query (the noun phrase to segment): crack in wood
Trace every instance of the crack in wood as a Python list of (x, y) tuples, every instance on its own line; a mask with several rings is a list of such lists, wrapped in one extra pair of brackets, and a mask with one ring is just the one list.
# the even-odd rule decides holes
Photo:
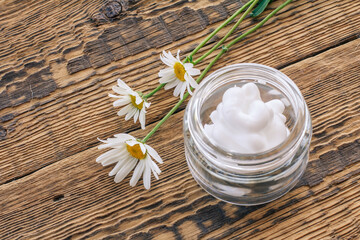
[[(158, 48), (196, 33), (204, 30), (207, 25), (215, 23), (224, 19), (229, 15), (223, 6), (221, 4), (208, 7), (198, 10), (193, 10), (188, 7), (175, 11), (166, 12), (152, 19), (140, 19), (129, 17), (119, 21), (115, 27), (105, 29), (104, 33), (96, 40), (85, 45), (84, 55), (70, 60), (67, 64), (67, 69), (69, 74), (73, 74), (91, 67), (97, 68), (108, 64), (113, 61), (117, 61), (128, 56), (132, 56), (152, 48)], [(84, 58), (89, 58), (91, 66), (89, 66)], [(104, 42), (99, 40), (104, 38)], [(228, 3), (227, 7), (231, 6)]]

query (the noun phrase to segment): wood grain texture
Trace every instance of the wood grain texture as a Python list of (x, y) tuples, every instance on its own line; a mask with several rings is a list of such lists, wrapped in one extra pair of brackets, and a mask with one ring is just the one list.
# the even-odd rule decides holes
[[(157, 73), (162, 67), (158, 56), (162, 49), (174, 49), (180, 48), (186, 53), (214, 27), (208, 26), (204, 30), (198, 29), (198, 33), (191, 32), (191, 36), (184, 34), (178, 39), (160, 49), (152, 48), (138, 54), (112, 61), (111, 56), (117, 56), (114, 51), (104, 52), (112, 46), (119, 52), (119, 47), (111, 39), (120, 32), (114, 31), (125, 21), (134, 21), (133, 15), (110, 24), (115, 26), (102, 25), (98, 27), (84, 23), (81, 27), (85, 35), (97, 31), (93, 36), (84, 37), (83, 44), (77, 45), (73, 42), (72, 47), (59, 47), (63, 52), (43, 56), (50, 59), (27, 62), (23, 66), (19, 64), (19, 69), (4, 73), (0, 82), (4, 82), (1, 101), (6, 108), (0, 111), (1, 125), (3, 129), (2, 146), (0, 150), (0, 159), (6, 159), (6, 163), (0, 165), (0, 183), (8, 182), (26, 175), (52, 163), (65, 158), (97, 144), (97, 137), (107, 137), (111, 134), (137, 129), (139, 125), (126, 122), (116, 116), (116, 109), (109, 107), (110, 101), (106, 96), (115, 82), (116, 78), (120, 77), (137, 89), (143, 90), (155, 87), (157, 83)], [(224, 57), (225, 63), (248, 62), (257, 62), (280, 68), (287, 65), (357, 37), (359, 33), (357, 26), (360, 17), (357, 10), (359, 2), (347, 1), (342, 5), (337, 2), (319, 1), (315, 2), (297, 1), (292, 4), (291, 8), (277, 16), (276, 20), (269, 23), (255, 36), (250, 37), (242, 44), (237, 45), (231, 53)], [(149, 113), (148, 123), (156, 121), (168, 111), (170, 104), (174, 104), (177, 99), (171, 98), (171, 93), (162, 93), (152, 101), (153, 105)], [(97, 69), (91, 68), (69, 75), (68, 70), (68, 60), (78, 57), (88, 59), (88, 64), (111, 59), (111, 63)], [(164, 22), (176, 21), (173, 32), (180, 33), (179, 26), (184, 27), (178, 20), (167, 20), (169, 15), (177, 16), (177, 13), (191, 12), (199, 17), (204, 15), (189, 8), (189, 3), (184, 7), (173, 11), (165, 10)], [(222, 6), (230, 12), (235, 10), (239, 5), (226, 1)], [(29, 84), (28, 78), (37, 80), (38, 85)], [(83, 57), (86, 52), (93, 52), (89, 58)], [(131, 33), (126, 38), (130, 39), (137, 36)], [(247, 26), (252, 22), (248, 19), (244, 25)], [(31, 47), (29, 54), (36, 56)], [(332, 27), (342, 31), (329, 31)], [(107, 40), (109, 48), (103, 48)], [(198, 21), (194, 26), (206, 21)], [(200, 69), (204, 69), (204, 64), (200, 64)], [(101, 51), (106, 57), (101, 58)], [(7, 81), (9, 73), (12, 77)], [(53, 47), (53, 41), (48, 44)], [(51, 95), (48, 89), (53, 89)], [(125, 34), (130, 31), (125, 29)]]
[[(102, 152), (95, 149), (98, 144), (96, 137), (105, 138), (124, 131), (141, 138), (164, 115), (175, 101), (170, 92), (160, 92), (152, 102), (147, 121), (149, 125), (145, 132), (138, 129), (139, 125), (119, 119), (107, 95), (118, 76), (140, 91), (157, 85), (157, 73), (162, 67), (157, 58), (162, 49), (182, 49), (186, 54), (212, 29), (242, 4), (238, 1), (130, 1), (127, 12), (96, 25), (92, 19), (104, 10), (105, 1), (26, 1), (26, 7), (19, 1), (0, 1), (0, 121), (0, 239), (205, 239), (356, 239), (360, 237), (359, 183), (360, 173), (360, 83), (359, 79), (360, 65), (359, 15), (360, 3), (356, 1), (295, 1), (259, 31), (258, 35), (251, 36), (231, 50), (213, 69), (236, 62), (256, 62), (279, 68), (294, 80), (304, 94), (313, 118), (314, 133), (311, 148), (310, 162), (305, 175), (294, 190), (280, 199), (268, 204), (254, 207), (239, 207), (218, 201), (199, 188), (189, 173), (184, 158), (182, 136), (182, 107), (148, 143), (158, 150), (165, 161), (159, 181), (153, 181), (151, 191), (145, 191), (141, 185), (131, 189), (128, 184), (129, 177), (117, 185), (107, 174), (112, 167), (102, 168), (94, 159)], [(247, 19), (243, 30), (248, 28), (253, 22)], [(278, 0), (270, 6), (276, 7)], [(204, 68), (204, 62), (198, 66)]]

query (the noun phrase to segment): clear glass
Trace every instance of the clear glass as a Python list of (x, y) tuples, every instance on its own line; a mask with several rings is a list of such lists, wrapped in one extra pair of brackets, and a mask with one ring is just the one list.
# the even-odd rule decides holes
[[(276, 69), (263, 65), (247, 63), (243, 63), (225, 67), (216, 71), (203, 80), (186, 107), (183, 127), (186, 159), (190, 170), (194, 178), (200, 186), (213, 196), (227, 202), (239, 205), (254, 205), (266, 203), (280, 197), (293, 188), (305, 170), (309, 155), (309, 148), (312, 132), (311, 118), (305, 101), (299, 89), (291, 79)], [(243, 154), (222, 149), (206, 136), (204, 129), (204, 124), (211, 123), (210, 114), (222, 100), (222, 96), (227, 89), (234, 86), (240, 86), (248, 82), (252, 82), (258, 85), (264, 102), (277, 98), (284, 102), (286, 107), (284, 113), (287, 118), (286, 124), (290, 131), (289, 135), (283, 143), (272, 149), (255, 154)]]

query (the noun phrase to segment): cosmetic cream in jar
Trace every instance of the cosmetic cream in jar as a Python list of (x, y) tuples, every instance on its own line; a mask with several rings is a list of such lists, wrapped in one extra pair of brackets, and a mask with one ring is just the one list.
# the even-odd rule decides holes
[[(276, 69), (258, 64), (243, 63), (225, 67), (216, 71), (203, 80), (186, 107), (184, 118), (184, 138), (186, 159), (190, 170), (197, 183), (209, 193), (221, 200), (240, 205), (254, 205), (266, 203), (280, 197), (293, 188), (305, 170), (308, 161), (310, 140), (312, 133), (311, 119), (308, 108), (300, 91), (293, 81)], [(286, 127), (286, 136), (284, 140), (269, 149), (258, 152), (246, 151), (236, 144), (229, 148), (221, 144), (224, 139), (214, 139), (216, 135), (209, 134), (208, 128), (213, 125), (212, 116), (222, 103), (225, 93), (230, 89), (254, 86), (255, 83), (261, 98), (265, 102), (281, 102), (283, 106), (280, 114)], [(246, 128), (246, 122), (240, 126), (234, 125), (234, 134), (237, 134), (236, 128)], [(246, 136), (241, 139), (237, 141), (246, 141)], [(270, 137), (268, 141), (272, 142)]]

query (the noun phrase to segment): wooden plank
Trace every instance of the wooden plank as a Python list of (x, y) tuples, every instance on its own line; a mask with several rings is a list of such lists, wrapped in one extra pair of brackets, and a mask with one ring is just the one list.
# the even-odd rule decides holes
[[(226, 236), (226, 238), (255, 239), (328, 239), (332, 238), (355, 239), (359, 236), (358, 221), (359, 217), (359, 177), (358, 164), (355, 165), (349, 168), (346, 172), (342, 172), (326, 179), (323, 183), (310, 190), (299, 192), (300, 188), (292, 193), (298, 192), (298, 194), (282, 201), (277, 201), (269, 204), (263, 208), (251, 214), (252, 222), (257, 221), (250, 224), (240, 220), (237, 225), (225, 234), (219, 230), (212, 232), (209, 236), (219, 239)], [(333, 179), (340, 179), (341, 181), (331, 180)]]
[[(76, 239), (88, 238), (97, 239), (144, 239), (151, 237), (161, 239), (177, 237), (186, 239), (191, 238), (218, 239), (231, 238), (258, 239), (276, 237), (287, 239), (295, 234), (300, 238), (322, 238), (332, 236), (354, 237), (358, 235), (359, 203), (358, 187), (360, 175), (360, 140), (359, 136), (360, 122), (360, 113), (358, 109), (360, 100), (358, 74), (360, 69), (359, 48), (360, 40), (355, 40), (348, 43), (297, 63), (283, 69), (299, 86), (305, 97), (313, 114), (314, 136), (311, 147), (310, 164), (302, 180), (295, 189), (283, 197), (269, 204), (252, 207), (239, 207), (218, 201), (203, 191), (192, 178), (187, 168), (183, 152), (182, 131), (182, 111), (175, 114), (149, 143), (158, 150), (165, 162), (161, 167), (162, 171), (159, 181), (153, 181), (151, 191), (144, 191), (142, 184), (132, 188), (128, 185), (129, 177), (119, 184), (115, 184), (112, 178), (106, 175), (112, 167), (103, 168), (93, 160), (101, 153), (94, 147), (42, 168), (34, 173), (12, 182), (0, 186), (1, 195), (0, 200), (2, 210), (0, 214), (0, 238), (45, 239), (71, 238)], [(318, 92), (321, 84), (321, 91), (327, 92), (320, 99), (314, 92), (315, 85)], [(144, 131), (137, 130), (130, 133), (139, 137), (144, 135)], [(342, 171), (337, 170), (335, 166), (340, 166)]]
[[(145, 51), (132, 56), (132, 51), (137, 51), (138, 41), (135, 35), (132, 42), (126, 42), (128, 29), (119, 28), (123, 22), (133, 18), (130, 11), (127, 17), (114, 22), (96, 27), (88, 23), (87, 13), (95, 11), (99, 6), (95, 3), (76, 2), (72, 5), (64, 2), (64, 11), (56, 12), (54, 19), (46, 18), (33, 25), (31, 8), (42, 8), (41, 12), (48, 16), (45, 11), (50, 5), (38, 5), (36, 0), (26, 8), (27, 17), (24, 21), (29, 27), (25, 33), (16, 32), (22, 25), (17, 28), (8, 18), (6, 14), (1, 17), (5, 30), (0, 33), (10, 39), (0, 43), (0, 47), (5, 55), (9, 48), (9, 42), (13, 42), (15, 37), (19, 39), (12, 49), (22, 49), (24, 57), (14, 57), (15, 52), (2, 57), (0, 69), (0, 98), (2, 109), (0, 113), (1, 138), (0, 153), (0, 182), (5, 183), (19, 178), (60, 160), (96, 145), (98, 136), (103, 138), (116, 133), (135, 130), (139, 125), (124, 121), (116, 116), (117, 109), (111, 108), (111, 100), (106, 96), (119, 76), (138, 90), (153, 88), (158, 82), (157, 73), (162, 67), (158, 58), (161, 49), (156, 49), (153, 38), (160, 35), (161, 41), (169, 41), (167, 37), (161, 38), (165, 28), (174, 33), (181, 25), (171, 30), (169, 24), (191, 14), (196, 16), (199, 22), (187, 29), (171, 42), (161, 48), (175, 49), (180, 48), (187, 52), (208, 33), (210, 29), (216, 26), (215, 22), (223, 18), (225, 9), (228, 14), (238, 7), (233, 1), (228, 0), (220, 3), (213, 2), (206, 7), (198, 2), (175, 5), (158, 5), (166, 8), (166, 12), (152, 8), (148, 5), (132, 10), (141, 12), (138, 22), (138, 29), (147, 40), (148, 45)], [(357, 37), (360, 17), (357, 11), (360, 3), (356, 1), (330, 1), (322, 0), (314, 2), (296, 1), (273, 21), (268, 24), (255, 36), (249, 37), (246, 42), (235, 47), (215, 69), (222, 65), (240, 62), (257, 62), (280, 68), (313, 54), (327, 49)], [(147, 122), (151, 123), (160, 119), (176, 101), (169, 92), (163, 92), (153, 99)], [(40, 41), (33, 33), (39, 23), (54, 25), (54, 31), (63, 32), (51, 40), (33, 48), (28, 46), (32, 41), (36, 43)], [(9, 17), (20, 7), (13, 2), (9, 2)], [(51, 33), (47, 29), (39, 33), (39, 38), (46, 39)], [(58, 25), (58, 19), (64, 19), (68, 15), (73, 17)], [(151, 30), (149, 21), (153, 21), (159, 25)], [(248, 27), (252, 21), (246, 20), (244, 25)], [(136, 48), (131, 50), (127, 44), (133, 44)], [(203, 69), (205, 65), (200, 63), (199, 68)], [(171, 21), (168, 16), (170, 13), (173, 17)], [(141, 16), (154, 17), (141, 19)], [(224, 9), (220, 7), (223, 3)]]

